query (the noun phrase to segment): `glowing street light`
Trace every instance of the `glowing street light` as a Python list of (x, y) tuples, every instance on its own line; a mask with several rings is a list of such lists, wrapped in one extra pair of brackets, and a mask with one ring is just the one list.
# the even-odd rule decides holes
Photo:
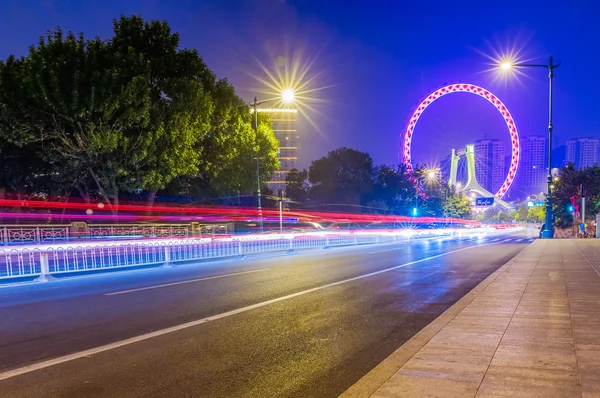
[(283, 91), (281, 96), (284, 103), (290, 103), (294, 101), (295, 95), (293, 89), (289, 88)]
[(553, 222), (552, 195), (553, 183), (553, 177), (551, 173), (552, 165), (552, 147), (553, 121), (552, 117), (553, 91), (553, 84), (554, 70), (560, 66), (561, 62), (554, 63), (553, 57), (550, 57), (548, 65), (540, 64), (534, 64), (514, 63), (510, 60), (506, 60), (498, 64), (498, 67), (505, 72), (510, 72), (514, 69), (525, 67), (537, 67), (547, 69), (549, 78), (549, 111), (548, 134), (548, 166), (547, 186), (546, 209), (544, 229), (541, 234), (541, 238), (552, 239), (554, 234), (552, 227)]

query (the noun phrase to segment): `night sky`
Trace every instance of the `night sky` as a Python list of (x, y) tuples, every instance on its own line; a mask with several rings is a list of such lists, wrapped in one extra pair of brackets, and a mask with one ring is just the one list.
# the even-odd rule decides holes
[[(317, 57), (308, 76), (319, 75), (313, 87), (329, 87), (318, 92), (319, 102), (312, 103), (309, 115), (318, 128), (313, 127), (304, 117), (299, 129), (303, 137), (301, 167), (338, 146), (348, 146), (369, 152), (377, 163), (397, 164), (400, 136), (413, 108), (430, 92), (447, 83), (472, 83), (490, 89), (508, 106), (522, 135), (545, 135), (547, 126), (548, 79), (544, 69), (529, 69), (517, 80), (495, 80), (485, 55), (520, 47), (523, 58), (545, 63), (550, 55), (563, 62), (555, 77), (555, 133), (559, 144), (571, 137), (600, 136), (600, 77), (597, 69), (600, 64), (600, 6), (592, 0), (552, 1), (440, 1), (268, 0), (161, 1), (157, 0), (5, 0), (0, 3), (0, 57), (5, 58), (10, 54), (22, 55), (47, 30), (59, 25), (64, 29), (107, 38), (112, 34), (112, 19), (122, 14), (139, 14), (148, 19), (166, 19), (181, 36), (182, 47), (195, 47), (218, 76), (228, 78), (242, 97), (250, 100), (261, 87), (249, 74), (263, 75), (257, 60), (270, 69), (275, 59), (292, 59), (291, 54), (300, 54), (305, 61)], [(427, 110), (417, 126), (413, 143), (413, 158), (429, 162), (442, 159), (451, 149), (484, 137), (508, 140), (508, 133), (498, 112), (484, 100), (469, 94), (456, 94), (442, 98)]]

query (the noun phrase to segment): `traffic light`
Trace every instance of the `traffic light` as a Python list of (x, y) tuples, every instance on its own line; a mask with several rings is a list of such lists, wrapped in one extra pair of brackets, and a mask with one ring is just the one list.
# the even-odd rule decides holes
[(417, 209), (415, 206), (413, 209), (413, 216), (415, 216), (416, 218), (417, 214)]
[(568, 212), (572, 213), (573, 211), (574, 213), (574, 206), (570, 205), (568, 208)]

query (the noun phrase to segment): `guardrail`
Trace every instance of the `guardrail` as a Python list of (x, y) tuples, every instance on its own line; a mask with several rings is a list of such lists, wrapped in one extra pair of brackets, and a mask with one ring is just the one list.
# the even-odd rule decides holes
[(0, 225), (0, 245), (8, 246), (17, 244), (36, 243), (68, 242), (107, 239), (164, 238), (189, 238), (193, 237), (227, 235), (233, 232), (231, 225), (226, 223), (221, 225), (192, 223), (182, 224), (88, 224), (81, 222), (76, 222), (71, 224), (55, 225)]
[(0, 281), (14, 278), (35, 277), (37, 281), (43, 282), (51, 279), (52, 275), (133, 267), (159, 265), (169, 266), (176, 262), (214, 259), (255, 254), (317, 248), (399, 242), (418, 238), (479, 237), (494, 231), (488, 229), (468, 230), (440, 230), (427, 231), (407, 230), (335, 232), (324, 232), (289, 234), (257, 235), (176, 239), (102, 242), (79, 242), (80, 244), (49, 244), (14, 246), (0, 249)]
[(451, 231), (443, 230), (418, 232), (406, 231), (384, 231), (326, 232), (291, 234), (257, 235), (177, 239), (101, 242), (80, 242), (76, 244), (67, 244), (61, 243), (15, 246), (0, 249), (0, 280), (24, 277), (38, 277), (38, 281), (46, 281), (53, 275), (139, 266), (164, 265), (185, 261), (213, 259), (271, 252), (353, 245), (399, 242), (417, 237), (439, 237), (453, 235)]

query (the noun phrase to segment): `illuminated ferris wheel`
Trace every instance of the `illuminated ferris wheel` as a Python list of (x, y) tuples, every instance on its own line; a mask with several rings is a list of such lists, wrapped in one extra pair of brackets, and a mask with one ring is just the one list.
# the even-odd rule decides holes
[(514, 121), (510, 113), (506, 107), (496, 96), (486, 89), (470, 84), (451, 84), (443, 87), (435, 91), (426, 97), (417, 107), (410, 119), (407, 127), (403, 134), (402, 155), (404, 164), (405, 163), (413, 181), (417, 186), (419, 191), (423, 194), (422, 189), (418, 183), (413, 171), (411, 156), (411, 147), (412, 139), (416, 125), (418, 121), (427, 107), (436, 100), (448, 94), (462, 92), (474, 94), (484, 98), (493, 105), (501, 114), (508, 128), (511, 141), (511, 158), (510, 167), (505, 180), (498, 190), (494, 195), (500, 199), (505, 195), (513, 182), (518, 168), (519, 160), (519, 141), (518, 132)]

